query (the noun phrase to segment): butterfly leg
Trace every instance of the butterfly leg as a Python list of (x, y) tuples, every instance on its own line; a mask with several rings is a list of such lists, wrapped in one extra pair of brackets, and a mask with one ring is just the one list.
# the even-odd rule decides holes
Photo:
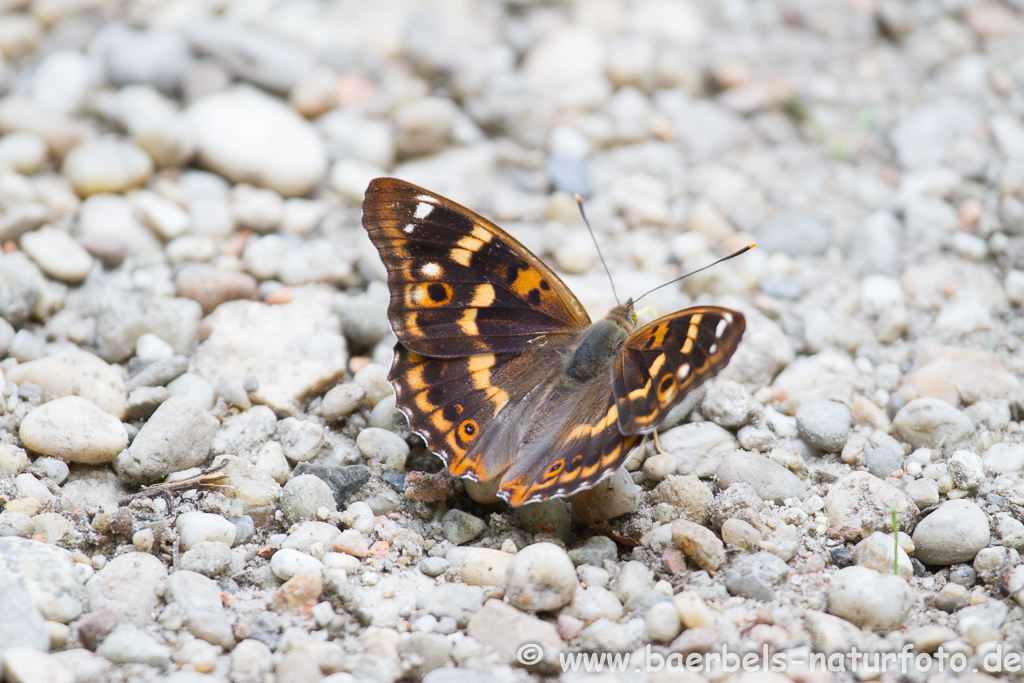
[(656, 429), (651, 431), (651, 435), (652, 433), (654, 447), (657, 454), (664, 454), (665, 452), (660, 445), (657, 431)]

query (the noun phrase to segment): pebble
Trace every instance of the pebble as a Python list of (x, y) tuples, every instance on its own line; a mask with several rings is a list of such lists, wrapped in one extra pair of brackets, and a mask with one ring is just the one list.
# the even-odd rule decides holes
[(97, 648), (96, 653), (108, 660), (119, 663), (140, 663), (155, 667), (162, 666), (170, 660), (172, 650), (167, 646), (160, 643), (152, 636), (133, 624), (122, 623), (116, 626)]
[(831, 401), (810, 401), (800, 406), (796, 411), (797, 427), (802, 438), (816, 448), (829, 453), (837, 453), (841, 451), (846, 442), (850, 429), (851, 418), (849, 408), (844, 404)]
[(982, 458), (973, 452), (964, 450), (957, 450), (950, 457), (947, 462), (948, 471), (957, 487), (963, 490), (975, 490), (985, 480), (985, 473)]
[(572, 616), (582, 621), (585, 626), (602, 618), (618, 621), (624, 614), (623, 606), (618, 597), (611, 591), (606, 588), (598, 586), (588, 586), (587, 588), (577, 591), (571, 602), (570, 611)]
[(671, 602), (660, 602), (651, 606), (646, 615), (645, 620), (646, 634), (653, 642), (668, 643), (678, 636), (682, 629), (680, 617), (675, 605)]
[(280, 443), (284, 454), (290, 461), (301, 462), (311, 460), (316, 457), (325, 446), (326, 442), (323, 427), (311, 421), (289, 417), (277, 422), (275, 440)]
[(726, 570), (726, 589), (733, 595), (767, 602), (775, 598), (775, 588), (787, 578), (788, 570), (786, 562), (770, 552), (763, 551), (737, 557)]
[(717, 380), (709, 384), (700, 408), (702, 414), (715, 423), (725, 428), (734, 429), (741, 427), (749, 423), (761, 410), (760, 404), (754, 401), (748, 390), (738, 382), (727, 380)]
[(24, 175), (34, 175), (38, 172), (47, 159), (47, 149), (45, 140), (35, 134), (24, 132), (15, 132), (4, 135), (0, 140), (0, 166), (4, 166)]
[(723, 542), (749, 550), (757, 548), (763, 536), (761, 532), (745, 521), (734, 518), (730, 518), (721, 524), (721, 534)]
[(149, 553), (129, 552), (112, 559), (84, 584), (91, 611), (108, 610), (121, 620), (139, 626), (149, 625), (162, 604), (168, 572), (162, 561)]
[(427, 576), (434, 577), (440, 576), (446, 572), (450, 564), (445, 558), (437, 557), (428, 557), (419, 564), (420, 571)]
[(845, 527), (859, 528), (865, 536), (874, 531), (892, 532), (891, 510), (895, 506), (899, 529), (908, 530), (915, 526), (917, 519), (917, 509), (904, 493), (871, 474), (866, 472), (852, 472), (833, 483), (824, 500), (824, 509), (832, 526), (840, 528)]
[(736, 450), (727, 453), (722, 459), (717, 472), (717, 484), (720, 490), (726, 490), (734, 484), (743, 482), (751, 485), (763, 500), (773, 500), (780, 503), (787, 498), (802, 499), (806, 492), (806, 486), (796, 475), (774, 461), (762, 455)]
[(298, 550), (290, 548), (284, 548), (274, 553), (270, 563), (271, 570), (281, 581), (287, 581), (301, 574), (314, 574), (319, 576), (323, 570), (323, 563), (318, 559)]
[(3, 644), (0, 648), (0, 656), (6, 650), (15, 647), (26, 647), (46, 652), (51, 645), (45, 618), (34, 603), (31, 595), (12, 572), (0, 577), (0, 637)]
[[(316, 288), (297, 293), (291, 303), (271, 306), (257, 302), (239, 300), (222, 304), (204, 320), (210, 332), (193, 357), (191, 370), (215, 386), (224, 380), (239, 381), (254, 376), (259, 386), (248, 394), (253, 402), (266, 405), (281, 417), (298, 414), (308, 397), (337, 382), (345, 373), (347, 361), (345, 342), (339, 331), (336, 317), (331, 315), (332, 297), (330, 293)], [(302, 363), (281, 364), (280, 359), (297, 355), (303, 358)]]
[(186, 551), (203, 542), (221, 542), (230, 547), (234, 543), (236, 530), (234, 525), (221, 515), (197, 511), (189, 511), (179, 515), (175, 522), (175, 527), (178, 533), (181, 548)]
[(372, 281), (364, 292), (347, 296), (338, 296), (336, 307), (345, 336), (356, 348), (371, 348), (390, 333), (391, 327), (387, 315), (388, 291), (383, 282)]
[(710, 571), (715, 571), (725, 562), (725, 550), (722, 541), (712, 532), (704, 526), (682, 519), (672, 522), (671, 528), (673, 545), (682, 551), (686, 557), (703, 569)]
[(152, 160), (143, 150), (131, 143), (109, 139), (100, 139), (83, 144), (71, 150), (64, 159), (61, 171), (82, 198), (103, 193), (118, 193), (143, 184), (152, 174), (154, 169)]
[(146, 387), (165, 386), (184, 374), (188, 368), (188, 361), (184, 356), (173, 355), (167, 358), (156, 360), (141, 370), (125, 382), (125, 388), (130, 391), (140, 387)]
[(547, 656), (554, 656), (563, 649), (563, 644), (554, 625), (529, 614), (524, 613), (498, 600), (491, 599), (487, 601), (468, 623), (466, 632), (469, 637), (487, 646), (496, 652), (500, 661), (504, 663), (516, 663), (516, 656), (522, 644), (529, 642), (539, 645)]
[(184, 613), (184, 625), (196, 637), (229, 650), (235, 641), (230, 618), (223, 605), (220, 586), (214, 580), (194, 572), (182, 569), (171, 574), (167, 581), (165, 599), (169, 605), (176, 604)]
[(986, 473), (995, 474), (1018, 472), (1024, 469), (1024, 445), (1008, 443), (997, 443), (987, 448), (982, 456), (982, 464)]
[[(349, 529), (340, 533), (333, 541), (333, 549), (338, 552), (342, 552), (355, 557), (360, 558), (366, 557), (369, 553), (369, 548), (363, 535), (354, 529)], [(447, 568), (447, 562), (442, 558), (432, 558), (435, 559), (440, 559), (445, 562), (445, 568)]]
[(714, 496), (709, 487), (693, 476), (678, 476), (670, 475), (661, 481), (651, 492), (651, 500), (657, 504), (665, 504), (671, 506), (677, 518), (682, 518), (701, 525), (707, 524), (710, 508), (714, 500)]
[(617, 558), (618, 552), (614, 541), (604, 536), (596, 535), (588, 539), (579, 547), (569, 550), (568, 554), (573, 563), (578, 567), (582, 565), (590, 565), (596, 567), (602, 567), (605, 561), (613, 561)]
[(972, 562), (980, 550), (988, 545), (990, 538), (989, 523), (984, 511), (973, 502), (963, 499), (947, 500), (919, 523), (912, 534), (915, 547), (915, 557), (927, 565), (949, 565), (964, 562)]
[[(589, 521), (596, 524), (628, 514), (636, 510), (640, 502), (641, 492), (626, 470), (618, 469), (585, 494), (586, 506)], [(573, 502), (574, 510), (580, 508), (583, 502), (582, 497), (574, 497)], [(566, 525), (565, 534), (568, 537), (568, 529)], [(554, 524), (559, 528), (564, 525)], [(554, 512), (559, 512), (557, 507)]]
[(904, 459), (903, 454), (895, 449), (887, 447), (875, 448), (868, 451), (865, 456), (865, 465), (869, 473), (879, 478), (883, 479), (888, 477), (894, 472), (903, 468), (904, 464)]
[(903, 578), (890, 574), (881, 574), (865, 567), (853, 566), (838, 570), (832, 577), (826, 595), (828, 613), (842, 618), (860, 627), (885, 633), (902, 627), (917, 599), (913, 591)]
[(509, 564), (506, 593), (510, 605), (527, 612), (542, 612), (556, 610), (571, 602), (579, 584), (574, 565), (565, 551), (555, 544), (544, 542), (528, 546), (517, 553)]
[(327, 422), (337, 422), (350, 415), (362, 406), (366, 397), (366, 391), (360, 386), (353, 382), (347, 382), (334, 387), (324, 395), (321, 405), (321, 414)]
[(249, 454), (258, 452), (275, 433), (278, 427), (278, 419), (268, 406), (259, 405), (233, 415), (229, 415), (222, 420), (211, 445), (211, 452), (216, 453)]
[(854, 549), (854, 556), (856, 563), (882, 573), (890, 574), (894, 573), (894, 568), (900, 577), (909, 582), (913, 574), (910, 558), (903, 549), (895, 546), (891, 535), (876, 531), (858, 543)]
[(27, 322), (40, 296), (43, 285), (42, 275), (37, 267), (22, 252), (0, 256), (0, 315), (12, 326), (21, 327)]
[(44, 227), (40, 229), (24, 233), (18, 243), (24, 251), (48, 277), (70, 284), (77, 284), (85, 280), (92, 269), (93, 263), (92, 256), (72, 237), (65, 231), (55, 227)]
[(215, 577), (228, 569), (232, 561), (232, 555), (230, 546), (222, 542), (198, 542), (181, 556), (179, 565), (180, 569), (186, 570), (198, 573), (208, 577)]
[(482, 519), (458, 509), (451, 509), (443, 515), (441, 522), (443, 531), (446, 539), (454, 545), (461, 545), (467, 543), (482, 534), (488, 526)]
[(273, 190), (285, 197), (305, 195), (327, 174), (327, 158), (323, 143), (313, 127), (288, 107), (252, 88), (237, 87), (226, 91), (205, 96), (193, 103), (185, 113), (188, 126), (195, 139), (198, 159), (205, 166), (234, 182), (247, 182)]
[(284, 210), (284, 201), (281, 196), (272, 190), (259, 188), (241, 182), (233, 188), (230, 194), (231, 210), (235, 223), (238, 228), (264, 234), (275, 231), (280, 225)]
[(962, 445), (968, 445), (974, 439), (974, 425), (968, 417), (946, 402), (935, 398), (918, 398), (902, 407), (893, 419), (892, 426), (895, 433), (914, 448), (934, 448), (942, 446), (952, 448)]
[(280, 499), (280, 508), (286, 519), (294, 523), (317, 518), (321, 509), (325, 509), (329, 512), (334, 512), (338, 509), (334, 494), (328, 484), (318, 477), (311, 474), (301, 474), (294, 477), (284, 485)]
[(67, 623), (78, 617), (83, 611), (84, 596), (70, 553), (64, 549), (36, 541), (12, 536), (0, 537), (0, 574), (15, 577), (27, 592), (36, 607), (48, 621)]
[(386, 470), (404, 472), (406, 459), (410, 451), (408, 444), (399, 435), (384, 429), (371, 427), (361, 431), (356, 439), (356, 446), (367, 460), (383, 464)]
[(913, 480), (907, 482), (903, 490), (905, 494), (918, 509), (923, 510), (938, 504), (940, 499), (938, 483), (934, 479), (922, 478), (921, 479)]
[(191, 264), (179, 271), (175, 281), (176, 295), (197, 301), (202, 307), (204, 315), (208, 315), (224, 302), (241, 299), (257, 299), (257, 281), (249, 274), (237, 271), (220, 268), (205, 264)]
[(115, 461), (115, 468), (119, 475), (130, 482), (143, 483), (156, 482), (172, 472), (204, 465), (209, 455), (211, 445), (218, 426), (216, 418), (206, 412), (192, 399), (180, 396), (172, 396), (160, 405), (132, 441), (131, 446), (120, 454)]
[(273, 595), (270, 605), (272, 609), (279, 612), (294, 611), (303, 607), (308, 608), (313, 603), (318, 600), (323, 591), (323, 584), (319, 575), (312, 573), (303, 573), (294, 576), (283, 584)]
[(508, 570), (514, 555), (503, 551), (486, 548), (474, 548), (467, 554), (458, 567), (462, 581), (469, 585), (486, 586), (492, 586), (505, 589)]
[(77, 396), (66, 396), (46, 403), (28, 413), (24, 418), (19, 429), (19, 436), (27, 448), (42, 455), (57, 457), (69, 462), (88, 464), (99, 464), (111, 461), (128, 445), (128, 436), (119, 420), (87, 400)]

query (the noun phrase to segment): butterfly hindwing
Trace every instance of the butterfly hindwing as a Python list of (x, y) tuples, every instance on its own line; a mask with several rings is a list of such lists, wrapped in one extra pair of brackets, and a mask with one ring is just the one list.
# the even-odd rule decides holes
[(738, 346), (745, 328), (745, 319), (741, 313), (719, 307), (701, 306), (687, 309), (648, 323), (629, 336), (615, 361), (612, 373), (612, 389), (618, 410), (618, 428), (625, 434), (640, 434), (652, 431), (664, 418), (670, 409), (682, 401), (687, 393), (718, 373), (726, 365)]
[(437, 194), (391, 177), (372, 180), (363, 203), (363, 222), (387, 269), (391, 299), (388, 312), (394, 333), (407, 348), (425, 356), (452, 358), (484, 353), (522, 352), (540, 339), (573, 334), (591, 323), (584, 309), (553, 271), (506, 232), (477, 214)]

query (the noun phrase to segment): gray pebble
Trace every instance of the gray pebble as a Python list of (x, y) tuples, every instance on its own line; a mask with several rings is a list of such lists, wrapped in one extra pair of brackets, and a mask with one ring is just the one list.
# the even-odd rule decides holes
[(958, 565), (950, 568), (948, 578), (952, 582), (968, 588), (972, 587), (976, 582), (977, 578), (977, 574), (971, 566), (965, 565)]
[(186, 551), (201, 543), (210, 542), (220, 542), (230, 547), (234, 542), (236, 529), (232, 523), (221, 515), (197, 511), (189, 511), (179, 515), (175, 523), (182, 549)]
[(165, 600), (169, 603), (177, 603), (185, 612), (185, 624), (189, 631), (196, 637), (227, 649), (235, 643), (230, 620), (221, 600), (221, 590), (217, 583), (211, 579), (191, 571), (179, 570), (170, 576), (167, 582)]
[(227, 416), (221, 423), (211, 445), (211, 452), (215, 454), (227, 453), (234, 454), (256, 453), (276, 432), (278, 425), (277, 417), (271, 409), (264, 405), (258, 405), (234, 415)]
[(983, 510), (974, 503), (965, 499), (947, 500), (918, 524), (913, 534), (915, 549), (915, 557), (927, 565), (947, 565), (973, 561), (978, 552), (990, 542), (990, 531), (987, 517)]
[(27, 321), (40, 295), (43, 284), (43, 278), (37, 266), (30, 262), (25, 254), (18, 252), (0, 256), (0, 316), (16, 328), (22, 327)]
[(442, 529), (447, 540), (455, 545), (461, 545), (472, 540), (481, 534), (488, 526), (482, 519), (458, 509), (451, 509), (442, 517)]
[(618, 554), (617, 547), (614, 541), (604, 536), (597, 535), (590, 538), (580, 546), (569, 551), (568, 554), (574, 565), (591, 565), (601, 568), (605, 560), (614, 562)]
[(155, 387), (140, 387), (132, 391), (128, 396), (126, 407), (129, 418), (136, 420), (144, 420), (149, 418), (162, 403), (172, 396), (170, 390), (162, 386)]
[(741, 449), (764, 453), (769, 451), (777, 444), (777, 436), (769, 429), (760, 428), (753, 425), (746, 425), (737, 432), (737, 440)]
[(884, 479), (888, 477), (894, 472), (902, 468), (904, 463), (904, 458), (902, 453), (887, 447), (870, 449), (865, 456), (865, 462), (868, 472), (879, 478)]
[(188, 359), (183, 356), (176, 355), (168, 358), (157, 360), (148, 365), (132, 377), (125, 381), (125, 390), (131, 391), (139, 387), (147, 387), (164, 386), (180, 376), (188, 370)]
[(337, 510), (334, 494), (328, 484), (318, 477), (308, 474), (301, 474), (294, 477), (284, 485), (279, 503), (280, 508), (286, 519), (293, 523), (317, 518), (319, 508), (326, 508), (330, 513)]
[(94, 45), (100, 50), (108, 79), (117, 86), (135, 83), (147, 83), (167, 93), (173, 93), (179, 89), (191, 59), (190, 50), (185, 40), (179, 33), (159, 30), (145, 31), (132, 30), (116, 23), (107, 27), (97, 35)]
[(325, 394), (321, 404), (321, 414), (327, 422), (336, 422), (346, 417), (360, 408), (366, 397), (366, 390), (354, 382), (346, 382), (333, 388)]
[(985, 473), (982, 458), (973, 452), (964, 450), (957, 450), (947, 461), (948, 470), (957, 488), (965, 490), (975, 490), (985, 481)]
[(67, 463), (59, 459), (51, 457), (38, 457), (26, 468), (26, 472), (41, 478), (49, 479), (58, 485), (64, 483), (68, 476), (70, 471)]
[(914, 448), (953, 448), (971, 443), (974, 437), (974, 425), (968, 417), (945, 401), (934, 398), (919, 398), (908, 403), (899, 410), (892, 422), (893, 432)]
[(45, 339), (36, 335), (27, 329), (21, 329), (16, 332), (8, 350), (8, 354), (22, 363), (43, 358), (47, 352)]
[(349, 496), (363, 486), (370, 479), (370, 472), (366, 465), (360, 464), (337, 467), (328, 467), (307, 463), (298, 463), (294, 471), (294, 475), (311, 474), (325, 481), (333, 492), (338, 508), (344, 506)]
[(201, 542), (195, 544), (181, 556), (179, 563), (180, 569), (192, 571), (212, 578), (227, 570), (232, 561), (231, 547), (223, 542), (213, 541), (215, 542)]
[(797, 426), (801, 437), (810, 444), (826, 452), (837, 453), (841, 451), (846, 442), (851, 424), (850, 409), (844, 404), (832, 401), (810, 401), (800, 406), (796, 412)]
[(169, 647), (158, 642), (154, 637), (132, 624), (123, 623), (116, 626), (97, 648), (96, 653), (108, 660), (119, 663), (140, 663), (155, 667), (161, 667), (170, 660), (171, 651)]
[(797, 476), (782, 466), (764, 456), (737, 450), (726, 453), (717, 471), (717, 483), (720, 490), (725, 490), (737, 483), (749, 483), (763, 500), (773, 500), (779, 503), (788, 498), (802, 499), (806, 492), (806, 486)]
[(454, 618), (460, 628), (465, 626), (471, 617), (482, 609), (484, 602), (481, 587), (452, 583), (439, 586), (417, 597), (417, 607), (439, 619), (446, 617)]
[(361, 431), (356, 440), (356, 446), (367, 460), (383, 463), (388, 470), (400, 471), (404, 470), (405, 460), (409, 454), (409, 446), (401, 437), (394, 433), (380, 428), (371, 427)]
[(387, 309), (389, 297), (386, 285), (379, 281), (372, 281), (365, 292), (348, 296), (342, 295), (336, 299), (336, 307), (341, 323), (343, 332), (354, 348), (361, 349), (371, 348), (392, 330), (387, 315)]
[(162, 479), (172, 472), (202, 465), (206, 462), (219, 422), (215, 418), (203, 410), (191, 399), (174, 395), (162, 404), (145, 424), (128, 449), (122, 452), (115, 461), (115, 470), (127, 481), (139, 483), (149, 483)]
[(788, 566), (782, 559), (768, 552), (762, 551), (753, 554), (737, 557), (726, 570), (726, 586), (730, 594), (763, 601), (771, 601), (775, 595), (775, 588), (788, 576)]
[(316, 423), (308, 420), (302, 420), (292, 417), (288, 417), (278, 422), (275, 438), (281, 445), (285, 456), (290, 460), (298, 462), (307, 461), (316, 457), (326, 445), (324, 428)]
[(235, 527), (236, 531), (233, 546), (237, 547), (251, 541), (255, 534), (255, 524), (253, 518), (249, 515), (241, 515), (241, 516), (227, 518)]
[(419, 566), (421, 572), (427, 576), (436, 577), (446, 572), (449, 566), (449, 562), (445, 559), (441, 557), (428, 557), (421, 562)]
[(85, 586), (89, 599), (89, 606), (92, 611), (104, 609), (111, 611), (122, 620), (141, 626), (151, 624), (154, 613), (160, 609), (168, 572), (162, 561), (148, 553), (130, 552), (114, 558), (88, 580)]
[(368, 421), (370, 427), (385, 429), (404, 437), (409, 434), (408, 420), (404, 414), (396, 408), (396, 398), (393, 394), (382, 399), (371, 411)]
[(67, 623), (79, 616), (83, 610), (84, 596), (70, 553), (64, 549), (40, 542), (12, 536), (0, 537), (0, 574), (15, 578), (28, 593), (36, 607), (48, 621)]
[(749, 391), (740, 383), (728, 380), (719, 380), (709, 383), (700, 409), (702, 414), (718, 425), (732, 429), (742, 427), (763, 411), (761, 404), (754, 400)]

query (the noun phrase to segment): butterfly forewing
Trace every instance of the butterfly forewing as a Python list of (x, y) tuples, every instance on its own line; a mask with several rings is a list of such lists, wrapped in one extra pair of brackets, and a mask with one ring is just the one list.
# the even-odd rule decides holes
[(618, 426), (622, 434), (641, 434), (653, 430), (674, 406), (681, 402), (688, 393), (724, 368), (737, 348), (745, 328), (745, 319), (741, 313), (724, 308), (704, 306), (690, 308), (648, 323), (629, 336), (615, 361), (612, 373), (612, 390), (616, 401)]
[(436, 194), (392, 177), (372, 180), (363, 203), (363, 222), (387, 269), (390, 294), (389, 319), (398, 339), (409, 349), (424, 356), (454, 358), (477, 354), (525, 351), (542, 339), (573, 334), (591, 322), (584, 309), (560, 279), (548, 267), (503, 230), (477, 214)]

